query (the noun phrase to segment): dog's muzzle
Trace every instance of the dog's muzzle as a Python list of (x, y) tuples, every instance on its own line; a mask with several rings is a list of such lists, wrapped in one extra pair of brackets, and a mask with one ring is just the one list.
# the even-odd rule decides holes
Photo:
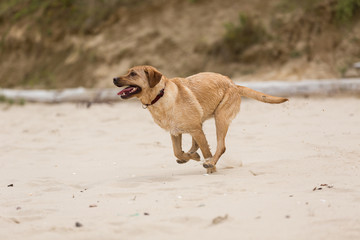
[(117, 77), (118, 78), (113, 78), (113, 81), (114, 85), (118, 86), (118, 84), (119, 78)]

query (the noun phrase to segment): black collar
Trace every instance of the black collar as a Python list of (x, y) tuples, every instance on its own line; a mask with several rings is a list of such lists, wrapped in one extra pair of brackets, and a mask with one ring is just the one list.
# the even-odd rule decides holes
[(145, 109), (149, 106), (153, 105), (154, 104), (162, 97), (163, 97), (164, 93), (164, 89), (165, 88), (161, 89), (159, 93), (155, 98), (155, 99), (152, 100), (150, 104), (143, 104), (143, 108)]

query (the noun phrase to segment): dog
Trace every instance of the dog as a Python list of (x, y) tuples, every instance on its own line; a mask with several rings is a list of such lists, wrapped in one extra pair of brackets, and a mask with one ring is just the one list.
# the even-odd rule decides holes
[[(169, 79), (155, 68), (151, 66), (136, 66), (129, 69), (127, 74), (122, 76), (113, 78), (113, 83), (118, 87), (125, 87), (117, 94), (123, 99), (128, 99), (136, 97), (140, 100), (144, 107), (149, 110), (155, 122), (162, 128), (170, 132), (174, 154), (177, 159), (177, 163), (182, 164), (191, 160), (200, 161), (200, 155), (196, 152), (200, 147), (204, 160), (203, 167), (207, 169), (207, 173), (211, 173), (216, 172), (216, 165), (219, 159), (226, 149), (225, 144), (225, 138), (230, 124), (240, 110), (241, 96), (252, 98), (263, 102), (276, 104), (288, 101), (286, 98), (271, 96), (251, 89), (246, 87), (236, 85), (231, 79), (221, 74), (209, 72), (203, 72), (184, 78), (177, 77)], [(214, 116), (216, 126), (217, 144), (216, 152), (213, 156), (202, 128), (203, 122)], [(182, 134), (189, 133), (192, 137), (192, 146), (188, 152), (182, 151)]]

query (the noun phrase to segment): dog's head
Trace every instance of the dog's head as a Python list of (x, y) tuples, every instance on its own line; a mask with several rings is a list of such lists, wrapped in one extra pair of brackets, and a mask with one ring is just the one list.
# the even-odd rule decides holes
[(135, 66), (137, 67), (130, 68), (127, 74), (119, 77), (115, 77), (113, 80), (114, 84), (119, 87), (126, 87), (117, 94), (123, 99), (128, 99), (135, 96), (139, 98), (143, 90), (150, 88), (150, 89), (157, 85), (160, 81), (163, 75), (155, 68), (151, 66)]

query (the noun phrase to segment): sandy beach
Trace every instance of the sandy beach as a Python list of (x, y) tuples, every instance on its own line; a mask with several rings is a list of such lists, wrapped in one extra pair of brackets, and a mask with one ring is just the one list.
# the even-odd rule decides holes
[[(282, 105), (272, 105), (249, 100), (242, 101), (241, 111), (230, 127), (227, 139), (227, 150), (218, 163), (218, 173), (208, 175), (200, 163), (193, 161), (183, 165), (177, 164), (173, 155), (169, 134), (155, 124), (147, 110), (142, 109), (141, 104), (135, 101), (106, 104), (94, 104), (89, 108), (80, 104), (28, 104), (21, 106), (0, 105), (0, 240), (31, 239), (193, 239), (324, 239), (330, 240), (360, 239), (360, 98), (340, 98), (294, 98)], [(216, 149), (214, 120), (209, 120), (204, 126), (211, 148)], [(190, 136), (185, 136), (184, 149), (189, 148), (191, 140)]]

